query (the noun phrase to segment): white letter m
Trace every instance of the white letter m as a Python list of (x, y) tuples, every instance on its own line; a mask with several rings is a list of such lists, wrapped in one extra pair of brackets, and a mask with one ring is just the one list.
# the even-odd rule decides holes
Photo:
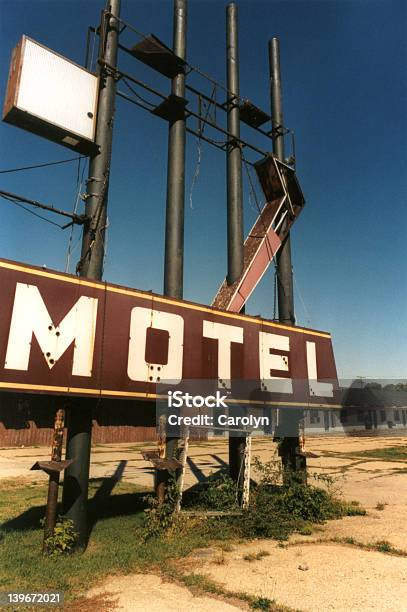
[(33, 333), (36, 338), (50, 370), (74, 341), (74, 349), (72, 374), (78, 376), (92, 376), (92, 370), (98, 299), (81, 296), (58, 325), (54, 325), (38, 288), (32, 285), (17, 283), (4, 369), (23, 370), (28, 370)]

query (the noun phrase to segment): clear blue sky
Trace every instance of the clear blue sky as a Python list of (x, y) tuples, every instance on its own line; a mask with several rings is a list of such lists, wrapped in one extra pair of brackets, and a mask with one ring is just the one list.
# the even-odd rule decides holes
[[(281, 44), (285, 124), (296, 132), (298, 174), (308, 203), (292, 232), (297, 323), (332, 332), (339, 376), (349, 378), (359, 375), (386, 378), (407, 377), (406, 135), (407, 4), (404, 0), (256, 1), (238, 1), (240, 25), (241, 94), (269, 111), (267, 40), (278, 35)], [(117, 105), (110, 190), (108, 250), (104, 276), (107, 281), (162, 292), (167, 149), (167, 123), (120, 99)], [(187, 149), (185, 272), (184, 298), (209, 304), (226, 271), (225, 154), (204, 144), (200, 172), (193, 194), (193, 209), (189, 204), (189, 192), (198, 156), (195, 138), (188, 136)], [(4, 97), (11, 51), (23, 33), (81, 64), (84, 60), (87, 25), (97, 23), (104, 1), (1, 0), (0, 95)], [(0, 257), (65, 270), (68, 234), (1, 200)], [(189, 7), (188, 60), (221, 81), (225, 81), (225, 0), (191, 0)], [(77, 164), (0, 176), (2, 188), (71, 210), (75, 201)], [(71, 157), (71, 151), (6, 124), (0, 124), (0, 170)], [(153, 32), (170, 46), (172, 39), (172, 3), (168, 0), (122, 0), (122, 17), (144, 32)], [(273, 315), (273, 274), (271, 269), (249, 302), (248, 312), (268, 317)], [(122, 57), (121, 67), (168, 92), (168, 82), (131, 58)], [(249, 201), (245, 180), (245, 226), (248, 231), (257, 215)], [(71, 271), (78, 258), (78, 248), (73, 254)], [(126, 45), (138, 40), (126, 35)], [(81, 234), (76, 232), (72, 244), (77, 244)]]

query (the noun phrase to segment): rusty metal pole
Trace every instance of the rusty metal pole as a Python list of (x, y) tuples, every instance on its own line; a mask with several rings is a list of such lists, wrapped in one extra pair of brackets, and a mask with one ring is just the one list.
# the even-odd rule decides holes
[[(237, 140), (240, 136), (239, 83), (238, 21), (238, 10), (235, 3), (229, 3), (226, 8), (226, 52), (228, 101), (227, 110), (227, 120), (228, 132), (232, 135), (229, 139), (226, 153), (227, 159), (227, 210), (228, 264), (227, 282), (230, 286), (240, 277), (243, 271), (243, 260), (244, 248), (243, 229), (242, 164), (240, 147)], [(246, 437), (238, 436), (232, 436), (229, 431), (229, 466), (230, 476), (236, 481), (244, 475), (242, 467), (245, 451)]]
[[(282, 94), (279, 40), (274, 37), (269, 42), (269, 63), (271, 107), (273, 138), (273, 153), (280, 161), (285, 161), (284, 140), (284, 126), (282, 104)], [(279, 451), (284, 468), (289, 472), (303, 473), (302, 480), (306, 476), (306, 458), (301, 452), (301, 447), (299, 433), (299, 427), (303, 414), (302, 410), (293, 410), (289, 412), (280, 409), (279, 413), (282, 435)], [(277, 278), (279, 322), (290, 325), (295, 325), (292, 264), (291, 257), (290, 235), (288, 234), (277, 254), (277, 264), (276, 268)]]
[[(115, 76), (106, 70), (100, 69), (100, 78), (96, 132), (95, 140), (100, 150), (90, 161), (87, 185), (86, 214), (90, 221), (84, 226), (81, 257), (76, 269), (80, 276), (100, 280), (102, 276), (105, 251), (105, 234), (107, 218), (107, 207), (115, 104), (116, 86)], [(87, 401), (73, 407), (69, 410), (66, 458), (75, 460), (65, 471), (63, 494), (64, 514), (73, 521), (75, 530), (78, 534), (77, 547), (85, 548), (87, 540), (87, 505), (90, 461), (92, 422), (92, 408), (95, 402)], [(108, 0), (105, 11), (102, 15), (100, 34), (100, 56), (112, 66), (116, 67), (117, 61), (119, 32), (120, 0)]]
[[(47, 553), (47, 546), (46, 544), (47, 538), (53, 535), (55, 527), (57, 515), (58, 493), (60, 474), (60, 472), (54, 471), (50, 473), (46, 511), (44, 526), (43, 553)], [(59, 409), (56, 413), (54, 424), (54, 430), (51, 455), (51, 461), (61, 461), (62, 455), (65, 414), (65, 409)]]

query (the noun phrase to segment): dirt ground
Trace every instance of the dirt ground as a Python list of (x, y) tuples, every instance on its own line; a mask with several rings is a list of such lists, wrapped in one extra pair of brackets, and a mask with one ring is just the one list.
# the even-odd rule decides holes
[[(212, 549), (202, 556), (193, 556), (188, 561), (188, 571), (206, 575), (220, 584), (231, 593), (238, 591), (269, 599), (297, 610), (313, 612), (349, 612), (382, 611), (407, 612), (407, 465), (407, 461), (389, 461), (358, 456), (361, 451), (407, 444), (405, 437), (323, 437), (307, 439), (307, 449), (319, 456), (307, 460), (310, 472), (329, 474), (338, 477), (344, 499), (358, 501), (367, 509), (367, 516), (348, 517), (325, 524), (310, 536), (293, 535), (283, 548), (273, 541), (256, 541), (236, 546), (228, 552)], [(164, 582), (157, 575), (113, 576), (87, 594), (91, 598), (106, 593), (112, 593), (116, 610), (153, 611), (180, 611), (188, 608), (194, 611), (207, 612), (240, 609), (245, 606), (232, 599), (223, 601), (206, 596), (195, 597), (184, 587)], [(118, 469), (123, 470), (123, 479), (143, 485), (152, 485), (152, 470), (139, 453), (140, 445), (99, 445), (93, 449), (91, 476), (110, 476)], [(227, 462), (227, 444), (214, 440), (191, 445), (187, 481), (188, 485), (225, 466)], [(38, 480), (43, 476), (26, 470), (37, 460), (48, 455), (47, 449), (0, 449), (0, 478), (20, 477)], [(276, 449), (270, 441), (262, 439), (253, 441), (253, 454), (264, 460), (270, 459)], [(384, 541), (406, 553), (400, 556), (361, 547)], [(243, 558), (247, 553), (265, 551), (270, 554), (251, 563)], [(350, 537), (357, 543), (350, 543)]]

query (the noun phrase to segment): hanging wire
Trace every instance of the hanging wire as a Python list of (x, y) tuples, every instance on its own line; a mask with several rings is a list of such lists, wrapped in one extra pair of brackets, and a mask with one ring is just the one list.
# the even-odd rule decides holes
[[(256, 204), (253, 198), (254, 190), (254, 189), (249, 179), (249, 187), (248, 196), (249, 204), (251, 208), (254, 212), (259, 213), (259, 207), (257, 201)], [(248, 173), (247, 167), (244, 163), (245, 167), (246, 173)]]
[(295, 287), (296, 287), (298, 295), (299, 295), (301, 303), (302, 304), (305, 316), (306, 323), (310, 326), (311, 326), (311, 316), (303, 298), (303, 296), (297, 281), (296, 279), (296, 275), (294, 274), (294, 270), (292, 270), (293, 278)]
[(104, 228), (104, 232), (101, 231), (101, 235), (103, 244), (103, 269), (104, 269), (107, 258), (108, 248), (108, 236), (109, 238), (108, 232), (110, 225), (109, 217), (106, 217), (106, 223)]
[[(193, 210), (193, 203), (192, 199), (194, 187), (197, 180), (200, 174), (200, 168), (202, 156), (202, 138), (205, 128), (206, 124), (205, 122), (201, 128), (201, 123), (200, 121), (199, 131), (199, 135), (197, 139), (197, 162), (194, 174), (192, 179), (189, 197), (190, 207)], [(216, 96), (216, 85), (214, 85), (211, 96), (211, 101), (207, 103), (206, 113), (204, 117), (205, 121), (208, 117), (213, 103)]]
[(71, 158), (64, 160), (57, 161), (44, 163), (28, 166), (23, 167), (19, 167), (11, 169), (0, 170), (0, 174), (11, 173), (28, 170), (46, 167), (63, 164), (80, 160), (84, 158), (84, 156), (77, 157)]
[[(79, 201), (82, 197), (81, 192), (83, 184), (84, 178), (84, 174), (86, 167), (86, 163), (84, 164), (81, 173), (81, 163), (82, 159), (78, 160), (77, 177), (77, 181), (76, 185), (77, 191), (72, 213), (76, 214), (78, 209)], [(70, 262), (73, 251), (72, 243), (73, 239), (74, 229), (74, 225), (72, 225), (68, 241), (66, 259), (65, 268), (65, 272), (69, 272)], [(78, 240), (74, 248), (76, 248), (78, 244), (79, 240)]]
[(146, 109), (148, 110), (152, 109), (156, 107), (156, 104), (146, 99), (137, 92), (129, 83), (127, 79), (123, 77), (122, 81), (125, 85), (136, 97), (138, 99), (148, 106), (150, 108)]
[(16, 200), (7, 196), (0, 194), (0, 197), (12, 203), (33, 215), (38, 218), (47, 222), (61, 229), (64, 229), (64, 226), (60, 225), (57, 223), (41, 215), (26, 207), (22, 204)]

